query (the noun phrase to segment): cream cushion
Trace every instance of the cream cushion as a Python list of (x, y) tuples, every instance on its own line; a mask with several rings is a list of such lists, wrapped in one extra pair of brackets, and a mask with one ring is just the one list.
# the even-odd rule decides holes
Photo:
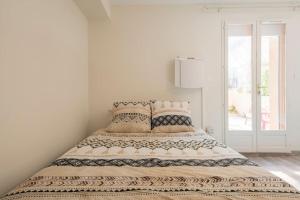
[(151, 113), (150, 102), (139, 101), (133, 102), (126, 101), (122, 101), (120, 102), (116, 102), (113, 104), (112, 113), (113, 116), (110, 125), (105, 129), (109, 132), (129, 133), (132, 132), (150, 132), (151, 130)]
[(151, 122), (152, 128), (152, 132), (156, 133), (169, 132), (175, 132), (173, 133), (182, 132), (193, 132), (194, 128), (192, 124), (190, 104), (188, 101), (153, 101), (151, 102), (152, 114)]

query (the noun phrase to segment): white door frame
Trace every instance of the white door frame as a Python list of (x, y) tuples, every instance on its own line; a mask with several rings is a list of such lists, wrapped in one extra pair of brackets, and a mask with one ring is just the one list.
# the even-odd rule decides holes
[[(241, 20), (237, 21), (227, 21), (222, 23), (222, 79), (224, 86), (222, 89), (223, 101), (223, 123), (224, 133), (223, 137), (225, 143), (240, 152), (290, 152), (290, 151), (287, 139), (287, 131), (261, 131), (260, 118), (260, 97), (257, 92), (257, 84), (260, 84), (260, 67), (261, 63), (260, 58), (260, 47), (261, 43), (260, 36), (261, 35), (260, 28), (261, 23), (266, 20), (261, 21), (247, 20)], [(228, 69), (228, 30), (227, 28), (228, 24), (245, 24), (252, 25), (252, 94), (252, 131), (229, 131), (228, 127), (228, 75), (227, 77)], [(288, 114), (286, 108), (286, 120)]]

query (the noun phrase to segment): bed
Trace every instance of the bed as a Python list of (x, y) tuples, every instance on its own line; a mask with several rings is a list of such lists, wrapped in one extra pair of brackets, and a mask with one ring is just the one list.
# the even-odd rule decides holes
[(240, 200), (257, 199), (261, 200), (268, 199), (300, 199), (300, 193), (290, 185), (279, 178), (267, 172), (256, 164), (227, 146), (218, 142), (213, 138), (202, 131), (179, 133), (161, 133), (157, 134), (147, 133), (108, 133), (102, 129), (82, 141), (59, 158), (30, 178), (26, 180), (13, 190), (4, 196), (2, 200), (23, 199), (33, 200), (38, 199), (55, 200), (64, 199), (87, 200), (126, 200), (139, 199), (143, 200), (158, 199), (170, 200), (177, 199), (202, 199), (206, 200), (211, 199), (220, 200), (231, 199)]

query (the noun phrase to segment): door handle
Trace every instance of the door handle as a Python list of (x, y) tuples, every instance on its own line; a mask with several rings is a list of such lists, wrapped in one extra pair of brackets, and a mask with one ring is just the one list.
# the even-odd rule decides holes
[(258, 95), (261, 95), (261, 89), (263, 88), (267, 88), (264, 86), (257, 85), (257, 91)]

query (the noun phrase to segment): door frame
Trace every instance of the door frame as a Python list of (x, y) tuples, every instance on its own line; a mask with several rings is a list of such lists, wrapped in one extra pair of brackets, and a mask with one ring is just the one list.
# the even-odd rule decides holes
[[(260, 97), (257, 92), (257, 84), (260, 84), (260, 62), (261, 64), (260, 55), (261, 36), (260, 25), (266, 21), (273, 21), (277, 22), (280, 20), (227, 20), (222, 22), (222, 46), (222, 73), (221, 78), (224, 84), (221, 91), (223, 98), (222, 107), (223, 105), (223, 139), (225, 143), (240, 152), (290, 152), (287, 135), (287, 129), (288, 109), (286, 108), (286, 131), (263, 131), (263, 134), (260, 126)], [(252, 131), (228, 131), (228, 78), (227, 74), (228, 70), (228, 28), (227, 30), (228, 24), (252, 24), (252, 80)], [(285, 37), (287, 34), (287, 22), (282, 20), (280, 22), (285, 24), (286, 28), (285, 33)], [(234, 138), (238, 138), (236, 142), (232, 142)], [(248, 140), (248, 145), (244, 143)], [(285, 75), (287, 80), (287, 72)], [(287, 108), (287, 100), (286, 102), (286, 106)], [(285, 96), (287, 97), (287, 92)]]

